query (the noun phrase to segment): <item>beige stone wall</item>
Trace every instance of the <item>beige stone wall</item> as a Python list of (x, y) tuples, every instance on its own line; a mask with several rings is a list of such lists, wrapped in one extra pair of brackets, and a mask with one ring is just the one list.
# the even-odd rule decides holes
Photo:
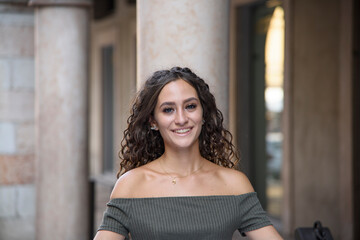
[(34, 239), (35, 193), (35, 188), (34, 139), (34, 16), (32, 10), (25, 7), (0, 4), (0, 34), (1, 38), (0, 43), (0, 239), (12, 240), (15, 239)]
[[(343, 157), (349, 157), (349, 151), (340, 149), (342, 145), (339, 134), (345, 122), (340, 114), (349, 114), (341, 104), (348, 106), (349, 102), (344, 100), (351, 90), (347, 85), (343, 88), (344, 81), (348, 81), (351, 74), (348, 68), (341, 70), (344, 59), (347, 64), (351, 64), (351, 59), (343, 56), (341, 61), (342, 50), (350, 50), (343, 47), (349, 44), (348, 32), (342, 31), (341, 8), (348, 1), (332, 0), (324, 1), (295, 0), (286, 2), (287, 54), (286, 58), (285, 135), (284, 164), (285, 187), (285, 230), (291, 232), (297, 227), (304, 226), (312, 226), (314, 221), (321, 220), (324, 225), (330, 227), (335, 239), (351, 239), (351, 234), (341, 235), (344, 229), (351, 230), (343, 220), (348, 220), (350, 215), (342, 211), (341, 206), (353, 204), (350, 197), (351, 187), (342, 185), (345, 182), (340, 180), (347, 174), (351, 174), (350, 168), (344, 167), (348, 172), (340, 171), (340, 166), (352, 163)], [(347, 140), (350, 136), (347, 132), (341, 139)], [(339, 190), (345, 188), (349, 191)], [(351, 15), (351, 10), (347, 14)]]
[(338, 205), (339, 201), (338, 186), (339, 181), (338, 164), (338, 121), (339, 115), (337, 106), (339, 101), (338, 91), (339, 83), (338, 75), (339, 45), (339, 0), (326, 1), (326, 11), (319, 11), (324, 7), (321, 2), (307, 1), (296, 1), (294, 5), (294, 26), (293, 85), (294, 156), (294, 209), (295, 225), (310, 225), (317, 219), (322, 220), (324, 224), (330, 226), (335, 232), (339, 224), (339, 213)]

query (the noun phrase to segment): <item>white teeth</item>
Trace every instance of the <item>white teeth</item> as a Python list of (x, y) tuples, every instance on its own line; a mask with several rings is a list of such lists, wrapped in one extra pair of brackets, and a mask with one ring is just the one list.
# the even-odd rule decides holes
[(179, 130), (174, 131), (177, 133), (185, 133), (191, 130), (189, 129), (181, 129)]

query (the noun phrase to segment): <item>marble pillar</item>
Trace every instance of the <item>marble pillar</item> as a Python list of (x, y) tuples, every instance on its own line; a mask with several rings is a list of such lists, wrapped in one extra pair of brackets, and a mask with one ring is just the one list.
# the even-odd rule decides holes
[(29, 2), (35, 7), (35, 80), (36, 88), (35, 93), (36, 153), (37, 165), (36, 163), (37, 209), (36, 240), (89, 240), (88, 184), (87, 147), (87, 93), (88, 29), (89, 20), (87, 2), (83, 1), (46, 1), (42, 0)]
[(217, 104), (227, 120), (228, 115), (229, 55), (229, 0), (220, 1), (218, 0), (199, 0), (195, 1), (189, 0), (163, 1), (157, 0), (138, 0), (137, 5), (137, 86), (139, 88), (148, 76), (157, 70), (170, 68), (173, 66), (189, 67), (191, 69), (208, 83), (217, 100)]

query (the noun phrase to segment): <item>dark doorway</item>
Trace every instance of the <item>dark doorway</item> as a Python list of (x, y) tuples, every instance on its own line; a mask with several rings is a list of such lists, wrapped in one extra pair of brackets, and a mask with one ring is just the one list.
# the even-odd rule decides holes
[(360, 4), (358, 0), (353, 1), (354, 10), (353, 14), (354, 18), (353, 31), (354, 40), (353, 57), (353, 67), (354, 71), (353, 80), (353, 134), (353, 175), (354, 187), (353, 191), (354, 195), (353, 204), (354, 202), (354, 212), (353, 216), (354, 220), (354, 239), (360, 239), (360, 174), (359, 176), (360, 168), (360, 129), (359, 125), (360, 121), (360, 16)]
[(240, 168), (246, 173), (253, 185), (262, 205), (272, 216), (280, 219), (281, 213), (282, 189), (281, 183), (282, 147), (282, 134), (281, 123), (283, 103), (283, 73), (284, 35), (284, 13), (280, 1), (260, 1), (242, 6), (237, 9), (237, 41), (237, 64), (236, 68), (237, 100), (237, 136), (241, 157)]
[(111, 46), (106, 46), (101, 49), (102, 59), (102, 107), (103, 111), (102, 115), (103, 131), (103, 173), (112, 173), (114, 168), (114, 105), (114, 76), (113, 55), (114, 47), (110, 45)]

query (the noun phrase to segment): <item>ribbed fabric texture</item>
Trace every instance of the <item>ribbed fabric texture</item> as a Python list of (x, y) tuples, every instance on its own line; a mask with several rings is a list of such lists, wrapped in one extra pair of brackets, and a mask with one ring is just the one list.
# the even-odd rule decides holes
[(199, 240), (203, 239), (210, 240), (231, 240), (233, 233), (237, 228), (242, 233), (257, 229), (271, 224), (265, 212), (261, 206), (255, 192), (240, 195), (200, 196), (174, 197), (142, 198), (120, 198), (112, 199), (107, 205), (107, 209), (104, 214), (104, 218), (99, 230), (106, 230), (115, 232), (127, 237), (130, 232), (132, 240), (150, 240), (154, 239), (159, 240)]

